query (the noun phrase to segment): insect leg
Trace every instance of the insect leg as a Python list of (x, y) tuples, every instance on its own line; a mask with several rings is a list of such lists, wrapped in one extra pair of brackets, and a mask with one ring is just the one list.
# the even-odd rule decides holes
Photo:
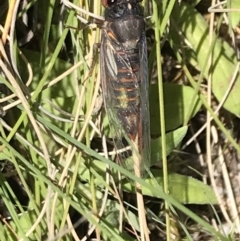
[(82, 84), (84, 84), (87, 80), (88, 79), (92, 76), (93, 72), (97, 62), (98, 58), (98, 50), (100, 47), (100, 43), (95, 43), (93, 46), (93, 53), (92, 62), (90, 66), (89, 72), (87, 76), (84, 80)]

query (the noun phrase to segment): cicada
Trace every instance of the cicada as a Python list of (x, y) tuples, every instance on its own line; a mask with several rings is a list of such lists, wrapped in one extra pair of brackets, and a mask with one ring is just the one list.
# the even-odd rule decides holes
[[(136, 175), (142, 176), (146, 167), (148, 167), (150, 162), (150, 122), (149, 118), (148, 73), (147, 48), (145, 30), (145, 22), (143, 14), (143, 8), (140, 4), (141, 0), (102, 0), (102, 3), (105, 8), (105, 20), (102, 27), (100, 54), (101, 78), (102, 91), (105, 109), (109, 120), (110, 126), (114, 131), (114, 145), (117, 152), (117, 160), (129, 169), (134, 169)], [(129, 163), (136, 167), (128, 167)]]

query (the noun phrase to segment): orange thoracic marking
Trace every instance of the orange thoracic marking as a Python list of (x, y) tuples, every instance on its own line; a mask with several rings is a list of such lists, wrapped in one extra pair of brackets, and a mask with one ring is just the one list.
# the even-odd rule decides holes
[(109, 37), (110, 38), (114, 40), (115, 41), (117, 41), (116, 36), (111, 32), (107, 32), (107, 33)]

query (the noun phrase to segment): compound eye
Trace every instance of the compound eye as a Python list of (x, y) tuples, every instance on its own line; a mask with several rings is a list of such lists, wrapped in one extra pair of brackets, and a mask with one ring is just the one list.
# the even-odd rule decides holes
[(108, 0), (103, 0), (101, 1), (103, 6), (106, 7), (107, 7), (107, 4)]
[(102, 5), (105, 7), (109, 6), (109, 7), (113, 5), (117, 2), (119, 1), (117, 0), (102, 0)]

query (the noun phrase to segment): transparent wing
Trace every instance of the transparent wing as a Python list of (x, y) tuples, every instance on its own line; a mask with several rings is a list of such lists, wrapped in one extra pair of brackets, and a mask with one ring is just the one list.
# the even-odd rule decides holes
[[(119, 120), (119, 116), (117, 112), (116, 108), (119, 104), (117, 99), (115, 90), (115, 86), (113, 86), (114, 81), (118, 83), (118, 70), (116, 60), (116, 52), (111, 42), (107, 36), (107, 33), (103, 30), (101, 41), (100, 55), (101, 57), (101, 80), (103, 96), (105, 108), (109, 119), (110, 124), (116, 135), (116, 143), (118, 139), (122, 139), (125, 132), (125, 128), (121, 128), (123, 124)], [(125, 60), (122, 60), (122, 64), (127, 68), (130, 69), (129, 65), (127, 64)], [(125, 146), (119, 141), (118, 148), (122, 148)], [(118, 56), (120, 60), (123, 57)]]
[[(144, 33), (140, 41), (138, 58), (140, 63), (138, 71), (134, 71), (127, 54), (119, 54), (111, 41), (108, 37), (107, 33), (104, 29), (102, 32), (101, 47), (101, 79), (103, 96), (105, 108), (109, 119), (110, 127), (115, 131), (114, 144), (117, 150), (123, 149), (127, 146), (130, 146), (131, 151), (126, 151), (118, 154), (118, 160), (129, 169), (133, 162), (128, 160), (133, 152), (141, 159), (142, 166), (141, 169), (144, 169), (146, 165), (149, 166), (150, 156), (150, 128), (149, 119), (148, 86), (147, 50), (146, 49), (146, 39)], [(129, 81), (123, 82), (118, 79), (122, 77), (122, 72), (126, 72), (131, 76)], [(121, 95), (121, 89), (124, 89)], [(134, 104), (131, 105), (131, 99)], [(138, 144), (136, 146), (134, 142)], [(136, 103), (138, 103), (137, 108)]]
[(151, 164), (150, 165), (151, 159), (151, 142), (150, 125), (149, 104), (149, 91), (148, 70), (148, 58), (146, 40), (145, 32), (140, 42), (140, 70), (139, 70), (141, 78), (140, 94), (141, 98), (141, 104), (142, 126), (142, 150), (143, 162), (144, 168), (149, 168)]

